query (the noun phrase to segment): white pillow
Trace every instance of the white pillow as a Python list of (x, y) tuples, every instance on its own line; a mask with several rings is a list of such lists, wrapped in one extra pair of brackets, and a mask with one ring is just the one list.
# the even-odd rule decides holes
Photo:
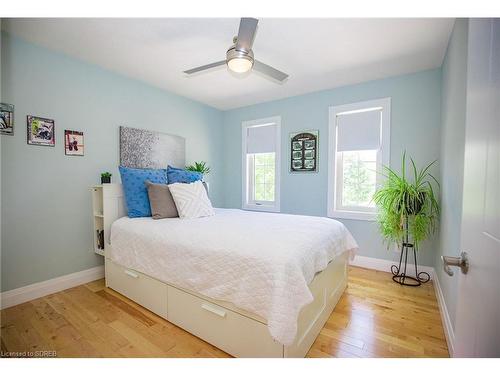
[(216, 215), (207, 194), (206, 190), (201, 181), (197, 181), (192, 183), (178, 183), (170, 184), (169, 188), (181, 219), (205, 217)]

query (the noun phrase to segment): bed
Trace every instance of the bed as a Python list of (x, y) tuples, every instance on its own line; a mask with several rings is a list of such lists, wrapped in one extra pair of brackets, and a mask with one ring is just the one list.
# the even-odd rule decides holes
[(351, 235), (341, 223), (327, 218), (255, 212), (230, 209), (216, 209), (216, 216), (187, 220), (177, 218), (157, 220), (149, 218), (120, 218), (111, 225), (110, 243), (106, 250), (106, 285), (121, 293), (170, 321), (235, 356), (244, 357), (301, 357), (305, 355), (346, 287), (347, 261), (357, 246)]
[(104, 195), (106, 244), (105, 251), (105, 269), (106, 285), (173, 323), (236, 357), (304, 357), (331, 313), (347, 285), (347, 260), (354, 255), (357, 244), (343, 224), (328, 218), (245, 211), (236, 209), (216, 209), (215, 216), (193, 219), (176, 218), (156, 220), (149, 218), (129, 218), (125, 215), (123, 194), (121, 184), (111, 184)]

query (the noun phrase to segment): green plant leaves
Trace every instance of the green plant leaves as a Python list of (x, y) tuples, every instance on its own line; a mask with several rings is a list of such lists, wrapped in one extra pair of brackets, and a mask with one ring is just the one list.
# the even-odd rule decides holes
[(206, 175), (210, 173), (210, 167), (203, 161), (199, 162), (195, 162), (194, 164), (190, 165), (185, 168), (186, 170), (191, 171), (198, 172), (203, 174)]
[(410, 156), (410, 164), (413, 181), (407, 180), (406, 161), (406, 152), (403, 152), (402, 159), (401, 175), (386, 165), (381, 174), (386, 178), (383, 184), (375, 193), (373, 199), (377, 206), (378, 210), (377, 220), (379, 224), (380, 232), (388, 244), (401, 241), (405, 235), (404, 226), (406, 218), (408, 218), (408, 228), (411, 239), (417, 248), (419, 243), (435, 232), (437, 222), (439, 218), (439, 205), (434, 193), (433, 182), (440, 188), (437, 180), (429, 171), (436, 161), (419, 170), (414, 161)]

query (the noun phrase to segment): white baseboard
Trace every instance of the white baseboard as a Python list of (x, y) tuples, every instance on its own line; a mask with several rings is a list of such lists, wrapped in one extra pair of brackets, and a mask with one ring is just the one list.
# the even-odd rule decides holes
[[(398, 265), (398, 261), (394, 261), (363, 256), (356, 255), (354, 260), (350, 261), (351, 265), (363, 268), (373, 269), (378, 271), (391, 272), (391, 265)], [(434, 268), (432, 267), (419, 265), (418, 267), (419, 271), (425, 271), (430, 275), (432, 280), (434, 277)], [(414, 264), (407, 263), (408, 270), (414, 270)], [(411, 275), (411, 273), (408, 274)]]
[(11, 290), (1, 293), (0, 302), (0, 308), (3, 309), (54, 293), (105, 277), (104, 276), (104, 266), (98, 266), (89, 269), (66, 275), (52, 279)]
[(447, 308), (442, 290), (438, 278), (435, 272), (434, 274), (435, 276), (433, 281), (436, 295), (438, 302), (442, 322), (449, 351), (450, 357), (453, 357), (454, 353), (455, 340), (455, 336), (449, 313)]

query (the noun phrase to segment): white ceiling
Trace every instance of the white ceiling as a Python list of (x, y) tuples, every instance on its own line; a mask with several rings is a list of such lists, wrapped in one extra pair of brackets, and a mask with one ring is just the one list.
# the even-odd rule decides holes
[(253, 49), (256, 58), (291, 75), (286, 82), (279, 84), (253, 71), (242, 77), (229, 72), (225, 66), (188, 77), (181, 73), (186, 69), (225, 59), (225, 53), (238, 29), (239, 18), (200, 18), (184, 19), (3, 19), (3, 29), (24, 39), (164, 89), (224, 110), (340, 86), (439, 67), (442, 63), (454, 19), (260, 19)]

